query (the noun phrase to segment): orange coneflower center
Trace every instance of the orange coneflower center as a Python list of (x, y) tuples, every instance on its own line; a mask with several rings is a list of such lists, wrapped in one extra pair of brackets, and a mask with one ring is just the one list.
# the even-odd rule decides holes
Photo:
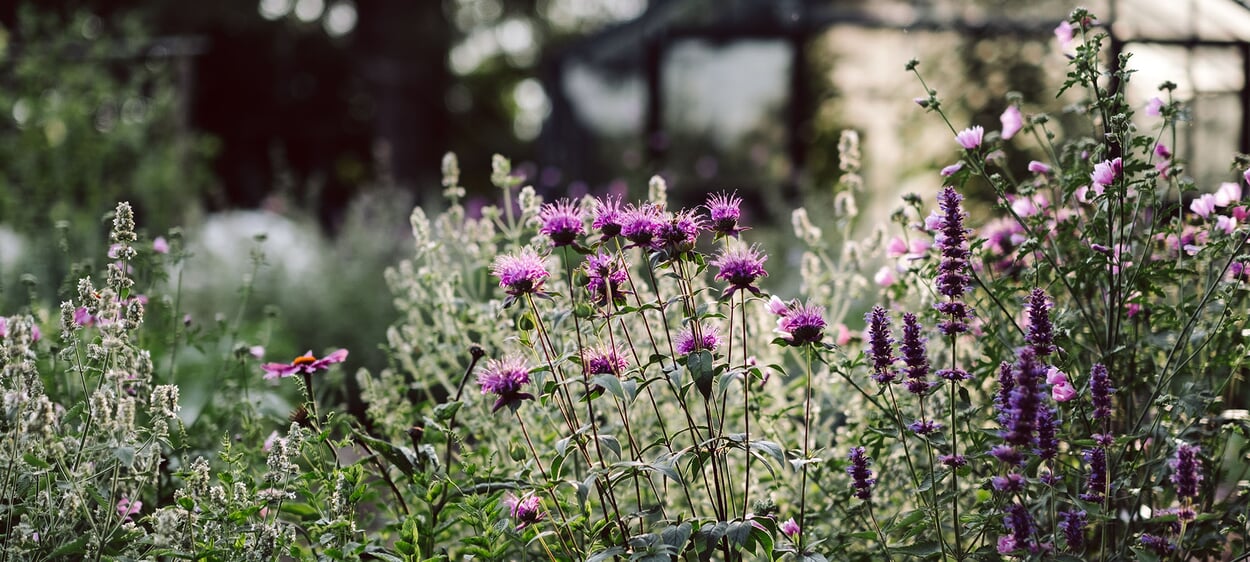
[(300, 366), (309, 364), (313, 363), (318, 360), (316, 357), (310, 354), (299, 356), (290, 363), (294, 366)]

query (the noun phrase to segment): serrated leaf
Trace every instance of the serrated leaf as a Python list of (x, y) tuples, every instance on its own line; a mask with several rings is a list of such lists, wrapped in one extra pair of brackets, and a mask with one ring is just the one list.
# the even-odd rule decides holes
[(30, 453), (25, 453), (22, 458), (26, 463), (39, 470), (45, 470), (51, 468), (51, 465), (42, 459)]
[(437, 405), (434, 409), (434, 416), (437, 421), (445, 421), (450, 420), (463, 405), (463, 402), (455, 401)]

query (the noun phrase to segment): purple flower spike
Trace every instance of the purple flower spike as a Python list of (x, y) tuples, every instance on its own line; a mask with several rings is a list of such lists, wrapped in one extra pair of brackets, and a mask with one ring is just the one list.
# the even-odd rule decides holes
[(970, 279), (967, 274), (969, 253), (967, 241), (967, 230), (963, 225), (964, 215), (960, 205), (962, 197), (954, 188), (948, 186), (943, 189), (938, 198), (941, 213), (935, 242), (942, 257), (936, 282), (938, 292), (950, 300), (937, 303), (935, 307), (938, 311), (950, 317), (939, 325), (939, 331), (947, 335), (953, 335), (967, 331), (967, 323), (970, 311), (968, 306), (959, 300), (969, 289)]
[(1107, 481), (1106, 453), (1104, 447), (1095, 447), (1095, 448), (1083, 450), (1083, 456), (1090, 469), (1086, 485), (1086, 492), (1080, 495), (1081, 499), (1092, 502), (1100, 503), (1104, 500)]
[[(719, 331), (715, 326), (705, 324), (700, 326), (692, 322), (677, 335), (676, 350), (678, 354), (685, 356), (700, 350), (715, 351), (721, 343)], [(699, 328), (696, 333), (695, 327)]]
[(1000, 363), (998, 379), (998, 389), (995, 395), (994, 407), (998, 414), (997, 418), (1000, 425), (1006, 425), (1008, 417), (1008, 411), (1010, 407), (1010, 397), (1015, 384), (1014, 379), (1014, 374), (1011, 363), (1004, 361)]
[(956, 140), (960, 146), (967, 150), (971, 150), (980, 146), (982, 142), (984, 133), (984, 128), (980, 126), (975, 126), (961, 131), (956, 135)]
[(887, 384), (896, 379), (894, 364), (897, 360), (894, 354), (893, 346), (894, 342), (890, 328), (890, 320), (886, 311), (883, 307), (877, 305), (865, 316), (865, 320), (868, 325), (867, 337), (870, 348), (870, 355), (872, 363), (872, 378), (880, 384)]
[(741, 199), (735, 195), (720, 193), (709, 197), (705, 206), (709, 212), (710, 220), (710, 230), (716, 233), (717, 237), (727, 236), (732, 237), (737, 237), (739, 233), (746, 229), (739, 226)]
[(509, 514), (517, 523), (516, 530), (519, 531), (544, 519), (545, 514), (541, 509), (541, 502), (539, 497), (528, 493), (519, 498), (510, 494), (506, 497), (504, 501), (509, 510)]
[(952, 469), (956, 469), (967, 465), (967, 458), (963, 455), (940, 455), (939, 458), (940, 463)]
[(1199, 485), (1203, 479), (1200, 447), (1182, 443), (1178, 446), (1175, 457), (1169, 461), (1169, 466), (1174, 471), (1170, 479), (1176, 489), (1177, 496), (1181, 498), (1197, 498), (1199, 494)]
[(523, 400), (534, 399), (533, 395), (521, 391), (524, 385), (529, 383), (529, 371), (524, 359), (519, 356), (513, 356), (500, 360), (488, 360), (477, 379), (483, 395), (492, 393), (498, 397), (492, 408), (493, 413), (506, 406), (513, 407), (518, 406)]
[(903, 314), (903, 334), (900, 349), (905, 363), (906, 383), (907, 390), (914, 394), (923, 394), (931, 387), (931, 383), (926, 379), (931, 368), (927, 355), (926, 340), (921, 334), (922, 328), (916, 315), (910, 312)]
[(622, 208), (620, 197), (608, 195), (602, 199), (596, 198), (592, 218), (592, 228), (598, 230), (605, 241), (621, 234), (625, 213)]
[(733, 243), (725, 246), (721, 253), (711, 264), (720, 269), (715, 278), (729, 283), (729, 287), (722, 293), (723, 298), (731, 297), (738, 289), (746, 290), (757, 296), (762, 296), (761, 291), (753, 284), (760, 278), (768, 275), (762, 264), (768, 257), (761, 255), (757, 245), (747, 246), (742, 243)]
[(1084, 549), (1085, 538), (1084, 529), (1087, 523), (1087, 513), (1081, 509), (1059, 512), (1059, 520), (1058, 527), (1063, 532), (1067, 546), (1068, 551), (1073, 552), (1082, 552)]
[(1007, 445), (994, 445), (990, 451), (990, 455), (994, 457), (1001, 462), (1010, 466), (1017, 466), (1023, 464), (1024, 458), (1022, 454), (1014, 447)]
[(1049, 312), (1053, 305), (1043, 290), (1039, 288), (1034, 288), (1027, 300), (1027, 311), (1029, 318), (1029, 325), (1027, 340), (1040, 360), (1057, 351), (1054, 343), (1054, 334)]
[(562, 199), (554, 203), (543, 205), (538, 217), (541, 224), (540, 232), (550, 238), (554, 247), (568, 246), (574, 243), (577, 237), (585, 233), (580, 211), (575, 203), (568, 199)]
[(1168, 539), (1150, 534), (1143, 534), (1140, 538), (1141, 544), (1161, 557), (1168, 557), (1174, 552), (1175, 546)]
[(1026, 507), (1020, 504), (1011, 504), (1006, 510), (1004, 518), (1004, 524), (1016, 549), (1027, 547), (1034, 530), (1034, 520)]
[(1047, 460), (1055, 458), (1058, 453), (1059, 444), (1057, 435), (1058, 425), (1055, 409), (1044, 406), (1038, 411), (1036, 422), (1036, 451), (1040, 459)]
[(1095, 419), (1109, 419), (1112, 412), (1112, 405), (1111, 396), (1115, 391), (1111, 384), (1107, 368), (1101, 364), (1095, 364), (1090, 370), (1090, 389), (1091, 399), (1094, 409), (1092, 416)]
[(506, 289), (507, 294), (514, 298), (524, 294), (536, 294), (541, 295), (543, 282), (549, 275), (543, 258), (536, 253), (532, 248), (526, 247), (515, 255), (501, 255), (496, 257), (492, 267), (492, 272), (499, 280), (500, 287)]
[(871, 497), (871, 490), (875, 482), (868, 467), (872, 460), (866, 455), (864, 447), (852, 447), (848, 455), (851, 465), (846, 470), (853, 480), (852, 486), (855, 490), (855, 496), (860, 499), (868, 501)]
[(991, 485), (994, 490), (1000, 492), (1013, 493), (1023, 490), (1026, 482), (1024, 476), (1017, 472), (1012, 472), (1004, 476), (996, 476), (991, 478)]
[(1038, 362), (1031, 348), (1025, 347), (1020, 350), (1018, 359), (1013, 368), (1014, 378), (1014, 387), (1011, 392), (1002, 436), (1006, 443), (1019, 447), (1030, 446), (1036, 438), (1037, 418), (1045, 394), (1040, 387), (1045, 378), (1046, 367)]

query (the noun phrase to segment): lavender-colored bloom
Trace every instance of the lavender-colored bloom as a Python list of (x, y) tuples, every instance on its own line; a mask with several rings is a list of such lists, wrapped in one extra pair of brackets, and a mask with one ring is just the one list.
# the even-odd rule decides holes
[(965, 332), (970, 311), (966, 304), (958, 300), (969, 289), (970, 279), (966, 273), (968, 266), (967, 231), (963, 225), (964, 214), (960, 206), (962, 198), (954, 188), (948, 186), (943, 189), (938, 198), (941, 211), (940, 229), (935, 241), (942, 256), (936, 281), (937, 291), (950, 300), (937, 303), (934, 307), (949, 318), (940, 323), (939, 329), (943, 334), (952, 335)]
[(477, 379), (483, 395), (492, 393), (498, 397), (492, 408), (492, 413), (506, 406), (518, 406), (522, 400), (534, 399), (533, 395), (521, 391), (524, 385), (529, 383), (529, 371), (524, 359), (519, 356), (512, 356), (501, 360), (489, 359)]
[(1029, 327), (1026, 339), (1039, 359), (1043, 359), (1057, 350), (1054, 344), (1054, 332), (1049, 313), (1053, 305), (1043, 290), (1039, 288), (1034, 288), (1027, 300), (1027, 312), (1029, 319)]
[(721, 193), (709, 196), (705, 206), (709, 213), (711, 223), (709, 227), (718, 237), (723, 236), (737, 237), (739, 233), (746, 229), (739, 226), (741, 199), (735, 195)]
[(1046, 460), (1056, 458), (1058, 451), (1058, 440), (1057, 436), (1058, 422), (1055, 409), (1043, 405), (1037, 414), (1036, 423), (1036, 452), (1041, 459)]
[(1018, 107), (1012, 104), (1006, 108), (999, 118), (1002, 126), (1001, 137), (1005, 140), (1009, 140), (1018, 132), (1023, 128), (1023, 117)]
[(587, 373), (593, 375), (608, 374), (618, 376), (626, 370), (628, 366), (626, 359), (615, 348), (607, 346), (583, 349), (582, 357)]
[(566, 246), (574, 243), (579, 235), (584, 234), (584, 227), (578, 207), (574, 202), (568, 199), (562, 199), (557, 202), (543, 205), (538, 217), (541, 224), (540, 232), (550, 238), (553, 246), (557, 247)]
[(888, 384), (896, 378), (894, 364), (897, 360), (893, 348), (894, 340), (891, 333), (889, 316), (883, 307), (876, 305), (865, 316), (865, 320), (868, 325), (867, 338), (870, 349), (869, 353), (872, 364), (872, 378), (880, 384)]
[(1168, 557), (1174, 552), (1175, 546), (1168, 539), (1150, 534), (1142, 534), (1140, 538), (1141, 544), (1161, 557)]
[(600, 199), (596, 197), (592, 218), (592, 228), (598, 230), (605, 240), (610, 239), (621, 234), (625, 213), (622, 207), (620, 197), (610, 195)]
[(851, 465), (846, 470), (853, 480), (852, 487), (856, 490), (855, 495), (858, 499), (867, 500), (871, 498), (871, 490), (875, 483), (875, 479), (872, 478), (872, 473), (868, 467), (872, 460), (866, 455), (864, 447), (852, 447), (848, 455)]
[[(721, 342), (719, 330), (713, 325), (691, 323), (678, 334), (676, 344), (677, 353), (684, 356), (700, 350), (706, 350), (712, 353), (718, 348)], [(696, 327), (699, 328), (696, 334)]]
[(1112, 412), (1111, 396), (1115, 391), (1111, 384), (1107, 368), (1101, 364), (1095, 364), (1090, 371), (1090, 389), (1091, 399), (1094, 409), (1092, 415), (1093, 419), (1109, 419)]
[(999, 444), (992, 447), (989, 454), (1005, 464), (1011, 466), (1017, 466), (1023, 464), (1024, 460), (1024, 455), (1017, 449), (1009, 445), (1003, 445)]
[(1049, 174), (1052, 170), (1051, 166), (1039, 161), (1034, 160), (1029, 162), (1027, 169), (1031, 172), (1037, 174)]
[(1016, 549), (1025, 548), (1029, 543), (1034, 531), (1034, 520), (1026, 507), (1020, 504), (1013, 504), (1007, 507), (1004, 517), (1004, 525), (1011, 538)]
[(995, 394), (994, 406), (999, 424), (1005, 426), (1007, 422), (1008, 417), (1007, 413), (1010, 407), (1010, 397), (1015, 385), (1015, 376), (1011, 362), (1002, 361), (998, 373), (997, 383), (998, 388)]
[(545, 513), (541, 509), (541, 502), (539, 497), (528, 493), (519, 498), (510, 494), (506, 497), (504, 501), (509, 510), (509, 514), (517, 523), (516, 530), (520, 531), (527, 527), (540, 521), (545, 518)]
[(1014, 387), (1011, 392), (1002, 436), (1006, 443), (1019, 447), (1031, 445), (1036, 440), (1036, 426), (1038, 413), (1044, 396), (1039, 384), (1045, 379), (1045, 366), (1038, 362), (1032, 348), (1026, 347), (1021, 349), (1016, 363), (1013, 368), (1014, 378)]
[(795, 521), (793, 516), (781, 524), (780, 531), (792, 540), (795, 540), (801, 531), (800, 526)]
[(1058, 42), (1059, 42), (1061, 49), (1066, 51), (1074, 39), (1075, 29), (1068, 20), (1064, 20), (1054, 29), (1054, 33)]
[(1162, 115), (1162, 109), (1164, 104), (1163, 100), (1156, 96), (1151, 98), (1147, 103), (1144, 109), (1145, 115), (1157, 117)]
[(954, 455), (939, 455), (939, 461), (940, 463), (952, 469), (956, 469), (967, 465), (967, 458), (963, 455), (956, 454)]
[(1063, 511), (1058, 514), (1059, 520), (1058, 527), (1063, 532), (1067, 546), (1068, 551), (1078, 553), (1083, 551), (1085, 538), (1084, 529), (1087, 523), (1087, 513), (1082, 510)]
[(949, 177), (960, 171), (963, 167), (963, 161), (943, 167), (940, 171), (940, 175), (944, 177)]
[(918, 435), (925, 436), (939, 432), (943, 427), (941, 423), (930, 420), (917, 420), (907, 425), (907, 428)]
[(1081, 499), (1092, 502), (1100, 503), (1104, 500), (1108, 480), (1107, 476), (1106, 453), (1104, 447), (1095, 447), (1083, 451), (1083, 458), (1089, 466), (1089, 473), (1086, 483), (1086, 492), (1080, 495)]
[(626, 293), (622, 288), (627, 279), (627, 273), (622, 266), (618, 257), (607, 253), (601, 252), (594, 255), (588, 256), (584, 266), (588, 277), (587, 290), (593, 302), (604, 306), (623, 298)]
[(629, 205), (624, 212), (621, 223), (621, 235), (630, 241), (631, 245), (648, 250), (658, 249), (658, 234), (665, 223), (661, 209), (656, 205), (648, 203), (644, 203), (637, 205)]
[(130, 522), (133, 516), (139, 514), (144, 502), (137, 500), (133, 500), (124, 496), (116, 503), (116, 510), (120, 518), (124, 521)]
[(956, 140), (960, 146), (967, 150), (971, 150), (980, 146), (982, 142), (984, 133), (984, 128), (978, 125), (963, 130), (956, 134)]
[(914, 394), (923, 394), (931, 387), (931, 383), (927, 379), (930, 368), (929, 360), (927, 356), (926, 340), (921, 334), (922, 328), (915, 313), (903, 313), (903, 323), (902, 338), (900, 349), (905, 364), (906, 384), (908, 391)]
[(1122, 159), (1118, 157), (1112, 160), (1109, 160), (1096, 164), (1093, 171), (1090, 176), (1091, 182), (1097, 186), (1107, 187), (1113, 184), (1116, 179), (1119, 178), (1122, 171)]
[(1177, 496), (1181, 498), (1197, 498), (1199, 493), (1199, 484), (1203, 480), (1202, 463), (1200, 456), (1200, 447), (1183, 443), (1178, 446), (1175, 457), (1169, 461), (1169, 465), (1173, 472), (1170, 479), (1176, 490)]
[(722, 297), (727, 298), (732, 296), (734, 292), (740, 289), (746, 290), (757, 296), (762, 296), (761, 291), (753, 284), (760, 278), (768, 275), (762, 264), (768, 257), (761, 255), (757, 245), (748, 246), (741, 243), (732, 243), (725, 246), (720, 254), (712, 263), (719, 271), (715, 278), (728, 282), (729, 286), (724, 292)]
[(702, 218), (690, 210), (682, 210), (670, 216), (667, 222), (663, 223), (659, 230), (657, 235), (660, 247), (668, 252), (671, 256), (693, 250), (698, 234), (704, 227)]
[(536, 253), (532, 248), (525, 247), (517, 255), (503, 255), (497, 256), (493, 263), (492, 272), (499, 280), (500, 287), (506, 289), (507, 294), (514, 298), (524, 294), (542, 294), (542, 286), (545, 280), (549, 275), (543, 258)]
[(1000, 492), (1011, 493), (1018, 492), (1024, 489), (1026, 481), (1023, 475), (1017, 472), (1011, 472), (1004, 476), (996, 476), (991, 478), (991, 485), (994, 490)]
[[(776, 332), (792, 347), (821, 341), (826, 323), (823, 316), (823, 309), (817, 305), (811, 304), (798, 305), (796, 302), (787, 305), (777, 322)], [(775, 308), (770, 301), (770, 310)]]

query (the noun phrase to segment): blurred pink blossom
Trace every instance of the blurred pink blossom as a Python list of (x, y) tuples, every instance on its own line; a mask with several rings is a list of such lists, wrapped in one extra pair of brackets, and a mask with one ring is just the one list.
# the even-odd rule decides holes
[(1146, 104), (1144, 111), (1147, 115), (1156, 117), (1161, 116), (1162, 112), (1163, 102), (1159, 97), (1152, 97)]
[(941, 169), (940, 174), (944, 177), (948, 177), (953, 175), (959, 171), (963, 168), (963, 161), (953, 164), (949, 165)]
[(1038, 174), (1049, 174), (1052, 170), (1050, 166), (1042, 162), (1036, 160), (1032, 160), (1028, 165), (1028, 171)]
[(1002, 127), (1001, 136), (1004, 140), (1010, 139), (1023, 128), (1023, 118), (1018, 106), (1012, 105), (1006, 108), (1000, 117)]
[(983, 140), (984, 132), (984, 128), (978, 125), (959, 132), (956, 136), (956, 141), (964, 148), (969, 150), (974, 149), (980, 146)]
[(152, 248), (154, 252), (161, 254), (166, 254), (170, 251), (170, 247), (167, 241), (164, 237), (159, 236), (153, 240)]
[(1191, 201), (1190, 209), (1196, 214), (1203, 218), (1207, 218), (1215, 210), (1216, 204), (1215, 196), (1211, 194), (1205, 194)]
[(1077, 396), (1077, 391), (1069, 382), (1065, 381), (1061, 383), (1054, 385), (1051, 390), (1052, 398), (1057, 402), (1066, 402), (1071, 400)]
[(1232, 182), (1223, 182), (1214, 195), (1215, 206), (1220, 207), (1226, 207), (1234, 203), (1239, 202), (1242, 196), (1242, 189), (1239, 184)]

